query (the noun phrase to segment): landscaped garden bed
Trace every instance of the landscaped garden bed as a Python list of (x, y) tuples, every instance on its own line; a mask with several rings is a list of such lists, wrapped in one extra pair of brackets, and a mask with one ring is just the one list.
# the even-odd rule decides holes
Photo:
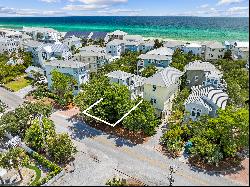
[(118, 126), (112, 127), (110, 126), (101, 122), (100, 122), (93, 120), (88, 120), (84, 119), (81, 117), (78, 118), (82, 120), (82, 121), (86, 121), (88, 125), (89, 125), (108, 134), (114, 135), (118, 137), (126, 139), (130, 141), (135, 144), (142, 144), (149, 140), (150, 136), (147, 136), (144, 132), (140, 131), (139, 132), (131, 131), (127, 129), (126, 129), (120, 124), (116, 125)]

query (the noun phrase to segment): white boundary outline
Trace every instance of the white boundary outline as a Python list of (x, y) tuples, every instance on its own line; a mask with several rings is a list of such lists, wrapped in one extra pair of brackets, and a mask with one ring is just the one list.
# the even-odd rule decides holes
[(114, 127), (119, 123), (126, 117), (134, 110), (144, 101), (142, 100), (130, 110), (120, 119), (114, 124), (112, 124), (101, 119), (86, 112), (88, 111), (94, 107), (94, 106), (99, 104), (99, 103), (103, 101), (103, 98), (102, 98), (96, 102), (88, 108), (87, 109), (83, 111), (83, 115), (84, 114), (95, 119), (104, 123), (110, 126)]

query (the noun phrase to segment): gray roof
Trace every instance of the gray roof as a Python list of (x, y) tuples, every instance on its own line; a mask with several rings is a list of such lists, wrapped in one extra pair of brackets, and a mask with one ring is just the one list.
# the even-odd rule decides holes
[(181, 46), (187, 44), (185, 42), (181, 41), (166, 41), (163, 45), (165, 46), (163, 47), (167, 47), (171, 48)]
[(88, 64), (86, 63), (85, 63), (73, 60), (74, 59), (69, 59), (71, 60), (56, 60), (48, 61), (44, 63), (46, 67), (47, 66), (52, 66), (56, 67), (56, 66), (68, 68), (81, 68), (86, 66)]
[(204, 71), (214, 71), (219, 72), (219, 70), (212, 64), (208, 62), (203, 62), (199, 60), (191, 62), (185, 66), (185, 71), (199, 70)]
[(109, 45), (117, 45), (124, 44), (125, 41), (124, 40), (120, 40), (117, 39), (113, 40), (106, 44)]
[(23, 27), (22, 31), (23, 30), (25, 32), (31, 32), (35, 31), (40, 32), (56, 32), (57, 34), (58, 30), (57, 32), (56, 30), (52, 28), (38, 27)]
[(145, 54), (152, 55), (159, 55), (168, 56), (172, 56), (174, 52), (172, 49), (164, 47), (160, 47), (162, 48), (155, 49), (148, 52)]
[(208, 101), (213, 103), (219, 107), (220, 108), (225, 109), (228, 98), (228, 94), (219, 89), (217, 89), (211, 86), (204, 87), (198, 86), (194, 87), (192, 87), (192, 92), (186, 100), (185, 99), (184, 105), (190, 104), (191, 103), (198, 102), (203, 105), (211, 111), (212, 110), (208, 103)]
[(168, 87), (173, 84), (175, 84), (178, 79), (183, 75), (183, 72), (180, 71), (176, 69), (171, 67), (168, 67), (150, 77), (145, 80), (145, 84), (158, 85), (156, 86)]
[(39, 51), (43, 49), (44, 50), (50, 53), (53, 52), (61, 52), (65, 50), (69, 50), (69, 47), (67, 45), (60, 43), (56, 43), (54, 44), (43, 44), (38, 47), (37, 51)]
[(115, 78), (123, 80), (128, 78), (134, 76), (133, 74), (118, 70), (119, 71), (114, 71), (107, 74), (105, 75), (110, 78)]
[(41, 42), (36, 41), (32, 40), (28, 40), (27, 42), (24, 42), (24, 45), (27, 46), (34, 48), (34, 47), (38, 47), (44, 44)]
[(87, 46), (79, 48), (80, 51), (91, 52), (105, 52), (105, 47), (101, 47), (96, 45), (89, 45), (91, 46)]
[(138, 57), (143, 60), (147, 59), (158, 60), (171, 60), (171, 57), (168, 56), (158, 55), (143, 54), (142, 54)]
[(212, 49), (222, 49), (227, 48), (220, 42), (214, 41), (210, 41), (208, 42), (203, 42), (202, 45), (206, 45), (206, 47), (208, 47)]

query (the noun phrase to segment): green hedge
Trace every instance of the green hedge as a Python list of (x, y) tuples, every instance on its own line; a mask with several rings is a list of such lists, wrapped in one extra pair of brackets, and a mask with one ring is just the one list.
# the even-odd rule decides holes
[(39, 180), (41, 177), (41, 171), (38, 167), (30, 165), (26, 166), (26, 167), (35, 171), (36, 175), (35, 180), (34, 178), (33, 182), (31, 182), (30, 186), (34, 186)]
[(46, 177), (32, 183), (34, 184), (31, 185), (35, 186), (39, 186), (46, 183), (51, 179), (62, 171), (62, 169), (54, 163), (48, 160), (44, 157), (35, 152), (34, 151), (31, 155), (39, 164), (49, 169), (50, 171), (47, 175)]

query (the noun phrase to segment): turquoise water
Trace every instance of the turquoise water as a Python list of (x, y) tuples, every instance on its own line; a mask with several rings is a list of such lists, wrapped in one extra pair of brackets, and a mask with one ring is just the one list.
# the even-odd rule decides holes
[(50, 27), (63, 32), (70, 31), (102, 31), (109, 32), (118, 29), (122, 30), (131, 34), (139, 34), (148, 37), (156, 37), (177, 39), (184, 40), (215, 40), (219, 41), (232, 40), (249, 40), (249, 18), (232, 18), (206, 17), (99, 17), (85, 17), (52, 17), (50, 18), (46, 17), (4, 18), (0, 18), (0, 27), (15, 28), (20, 28), (24, 26)]

